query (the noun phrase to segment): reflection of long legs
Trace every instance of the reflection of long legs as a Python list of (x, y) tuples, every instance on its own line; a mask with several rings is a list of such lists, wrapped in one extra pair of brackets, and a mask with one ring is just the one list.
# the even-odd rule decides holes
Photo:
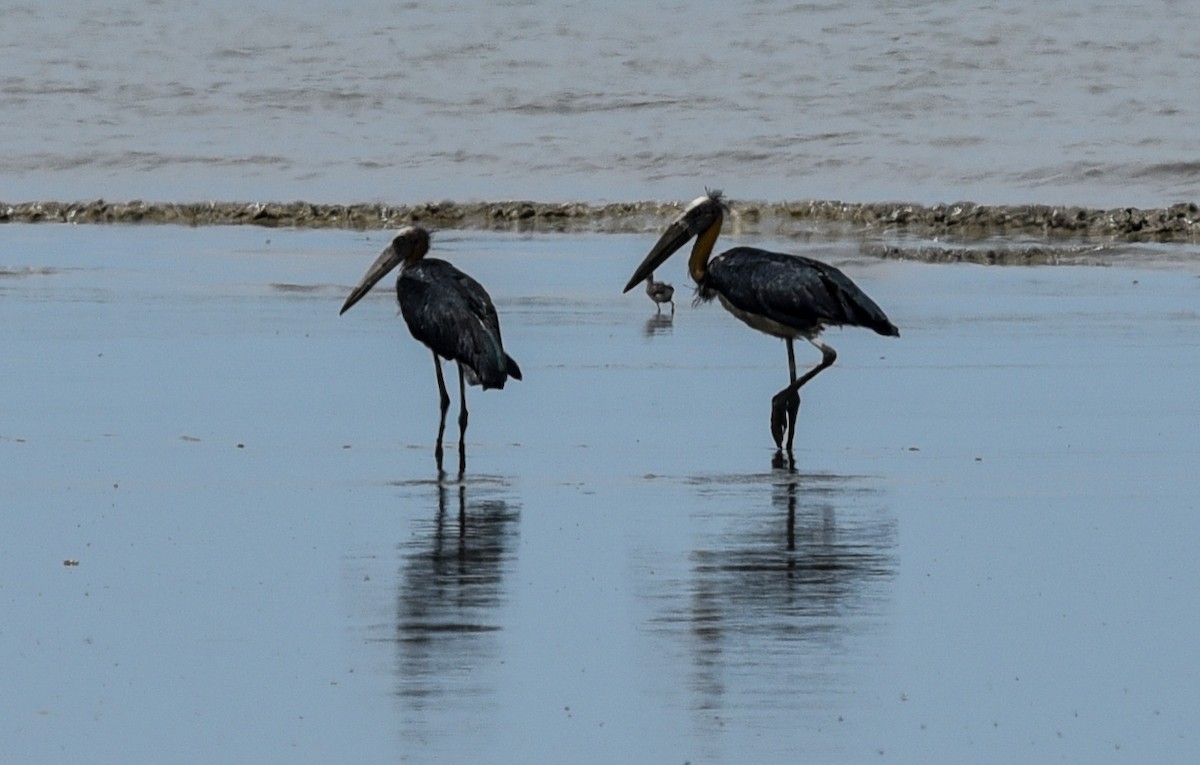
[[(443, 549), (446, 533), (446, 525), (448, 521), (447, 505), (448, 482), (440, 475), (437, 484), (437, 512), (435, 523), (433, 556), (435, 560), (444, 560)], [(460, 477), (458, 481), (457, 502), (457, 509), (458, 537), (457, 541), (456, 556), (459, 561), (463, 560), (466, 554), (466, 541), (465, 484)]]
[(458, 549), (458, 558), (460, 565), (464, 565), (468, 562), (467, 535), (467, 522), (465, 510), (465, 483), (460, 475), (458, 486), (458, 526), (459, 530)]
[(434, 351), (435, 368), (440, 394), (440, 421), (435, 448), (435, 457), (439, 474), (443, 473), (443, 439), (446, 416), (449, 407), (450, 399), (445, 384), (440, 359)]
[(461, 363), (458, 363), (460, 398), (460, 411), (458, 422), (460, 431), (459, 442), (459, 476), (461, 477), (465, 471), (466, 462), (465, 451), (465, 436), (468, 420), (468, 411), (466, 406), (465, 377), (464, 369)]
[[(796, 494), (797, 490), (793, 464), (789, 471), (790, 475), (790, 479), (787, 485), (787, 549), (790, 553), (795, 551)], [(789, 558), (789, 566), (794, 566), (794, 558)]]
[[(784, 460), (782, 451), (778, 451), (772, 461), (772, 467), (781, 472), (776, 474), (780, 480), (775, 483), (775, 490), (773, 494), (773, 501), (778, 507), (779, 503), (778, 489), (782, 488), (786, 497), (786, 508), (787, 512), (786, 521), (786, 549), (790, 552), (795, 552), (795, 529), (798, 483), (794, 459)], [(788, 570), (792, 569), (795, 564), (795, 558), (788, 557)]]

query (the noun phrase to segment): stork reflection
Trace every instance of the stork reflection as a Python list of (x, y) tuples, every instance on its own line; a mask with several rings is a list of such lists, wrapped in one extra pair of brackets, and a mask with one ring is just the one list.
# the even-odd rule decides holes
[(410, 539), (402, 545), (403, 558), (401, 582), (397, 600), (397, 633), (400, 656), (398, 664), (400, 695), (410, 700), (415, 708), (436, 702), (440, 696), (459, 704), (464, 694), (482, 695), (487, 685), (483, 668), (499, 663), (499, 646), (494, 634), (501, 629), (498, 611), (508, 597), (505, 576), (512, 568), (519, 512), (484, 486), (483, 496), (468, 498), (468, 493), (477, 494), (477, 482), (452, 485), (440, 480), (436, 487), (436, 514), (418, 524)]
[(763, 474), (699, 477), (694, 480), (701, 504), (711, 499), (717, 507), (703, 512), (722, 521), (691, 553), (687, 580), (663, 583), (677, 591), (674, 596), (665, 593), (662, 600), (678, 604), (658, 619), (665, 633), (680, 642), (691, 658), (691, 705), (704, 721), (746, 701), (725, 699), (727, 687), (746, 688), (750, 678), (774, 677), (777, 681), (757, 689), (754, 703), (782, 712), (802, 708), (805, 689), (820, 692), (838, 684), (836, 668), (854, 662), (857, 639), (875, 632), (884, 615), (895, 572), (896, 526), (867, 477), (798, 473), (792, 465)]

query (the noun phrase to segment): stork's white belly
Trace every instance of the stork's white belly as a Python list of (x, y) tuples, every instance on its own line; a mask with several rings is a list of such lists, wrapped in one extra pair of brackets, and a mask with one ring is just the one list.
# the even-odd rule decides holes
[(814, 338), (820, 334), (823, 328), (819, 324), (808, 331), (804, 331), (782, 324), (764, 316), (743, 311), (732, 304), (722, 295), (718, 294), (719, 301), (730, 313), (749, 326), (757, 330), (782, 339)]

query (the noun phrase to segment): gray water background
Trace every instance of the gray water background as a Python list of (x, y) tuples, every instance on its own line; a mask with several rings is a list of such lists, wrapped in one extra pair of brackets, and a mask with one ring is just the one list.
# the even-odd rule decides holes
[(1153, 207), (1197, 199), (1200, 166), (1200, 108), (1195, 75), (1200, 58), (1200, 6), (1190, 2), (1110, 3), (1086, 0), (1010, 4), (994, 2), (802, 3), (767, 0), (746, 3), (576, 2), (359, 3), (335, 9), (324, 1), (168, 3), (151, 0), (121, 0), (111, 3), (5, 3), (0, 28), (0, 200), (71, 199), (386, 201), (406, 203), (448, 198), (605, 201), (690, 199), (708, 184), (742, 199), (1018, 203)]
[[(0, 227), (0, 338), (0, 762), (579, 763), (1188, 763), (1200, 760), (1198, 457), (1200, 270), (1194, 262), (998, 268), (863, 259), (853, 242), (810, 243), (802, 250), (842, 267), (903, 329), (898, 340), (855, 329), (826, 333), (840, 359), (805, 388), (793, 471), (772, 467), (768, 400), (787, 378), (783, 343), (750, 331), (717, 306), (680, 305), (673, 322), (619, 287), (653, 236), (442, 232), (436, 250), (488, 286), (525, 379), (498, 391), (470, 390), (469, 470), (463, 482), (435, 480), (436, 385), (428, 350), (407, 336), (389, 289), (375, 290), (343, 317), (336, 310), (389, 233), (232, 227), (15, 225)], [(682, 284), (684, 264), (672, 260), (661, 275)], [(818, 355), (804, 343), (796, 361), (808, 367)], [(796, 247), (790, 239), (757, 239), (764, 247)]]
[[(427, 350), (407, 337), (386, 289), (340, 320), (335, 309), (388, 237), (382, 232), (11, 225), (0, 227), (0, 614), (0, 762), (429, 761), (556, 762), (1189, 762), (1197, 760), (1197, 418), (1197, 271), (1189, 246), (1114, 251), (1104, 268), (985, 268), (877, 262), (855, 240), (731, 230), (724, 241), (803, 252), (838, 264), (882, 304), (904, 332), (896, 342), (859, 331), (829, 333), (840, 361), (806, 390), (796, 471), (773, 469), (764, 406), (784, 375), (784, 349), (710, 306), (662, 320), (642, 294), (616, 294), (654, 236), (556, 236), (440, 231), (435, 247), (490, 288), (527, 379), (499, 393), (471, 391), (470, 471), (462, 484), (432, 480), (436, 394)], [(444, 198), (583, 200), (690, 199), (705, 185), (724, 186), (735, 198), (1022, 202), (1152, 207), (1197, 197), (1194, 5), (902, 5), (356, 5), (137, 2), (121, 4), (4, 5), (0, 34), (0, 199), (287, 199), (407, 202)], [(686, 293), (678, 259), (662, 273)]]

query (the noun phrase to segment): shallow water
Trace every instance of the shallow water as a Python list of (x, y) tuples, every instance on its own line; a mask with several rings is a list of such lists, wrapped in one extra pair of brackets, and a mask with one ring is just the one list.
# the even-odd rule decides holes
[(854, 330), (828, 333), (840, 360), (805, 389), (795, 469), (773, 468), (767, 399), (787, 379), (783, 345), (749, 331), (716, 306), (688, 306), (680, 262), (660, 269), (684, 297), (673, 322), (656, 316), (646, 296), (618, 290), (654, 237), (442, 233), (434, 247), (488, 286), (525, 379), (497, 392), (472, 391), (466, 480), (438, 484), (431, 453), (438, 406), (428, 351), (408, 338), (386, 288), (338, 318), (342, 299), (386, 240), (385, 234), (231, 228), (12, 226), (1, 228), (0, 476), (6, 516), (0, 542), (0, 736), (12, 761), (569, 761), (760, 762), (963, 761), (1186, 762), (1199, 755), (1200, 695), (1194, 677), (1198, 602), (1196, 441), (1200, 274), (1183, 265), (990, 269), (866, 261), (845, 243), (813, 243), (805, 251), (841, 264), (903, 330), (897, 341)]
[(1123, 5), (1091, 0), (1038, 3), (912, 2), (895, 4), (760, 2), (690, 5), (673, 2), (551, 3), (540, 0), (438, 4), (371, 2), (331, 13), (327, 2), (223, 2), (196, 4), (126, 0), (91, 9), (27, 3), (7, 7), (0, 37), (6, 70), (0, 82), (2, 200), (76, 199), (381, 201), (407, 203), (441, 199), (631, 200), (692, 198), (707, 184), (742, 199), (1079, 204), (1098, 207), (1158, 207), (1198, 198), (1200, 101), (1192, 97), (1200, 6), (1180, 1)]

